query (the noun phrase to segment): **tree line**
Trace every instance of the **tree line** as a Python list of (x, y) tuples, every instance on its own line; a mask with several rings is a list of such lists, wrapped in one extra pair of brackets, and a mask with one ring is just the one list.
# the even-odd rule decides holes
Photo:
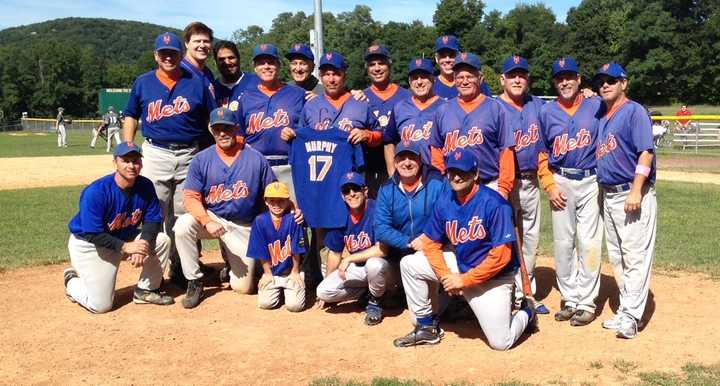
[[(514, 53), (529, 59), (533, 94), (554, 95), (550, 74), (551, 62), (560, 56), (569, 55), (577, 58), (586, 82), (603, 63), (616, 60), (625, 67), (630, 77), (630, 96), (643, 104), (688, 103), (720, 104), (720, 94), (716, 89), (720, 82), (720, 0), (639, 0), (628, 2), (621, 0), (585, 0), (569, 11), (565, 23), (558, 21), (551, 9), (541, 3), (520, 4), (505, 14), (495, 11), (488, 12), (482, 0), (441, 0), (436, 7), (432, 27), (417, 21), (409, 23), (375, 21), (370, 7), (358, 5), (351, 11), (337, 14), (323, 13), (325, 48), (337, 50), (345, 55), (349, 63), (348, 82), (352, 88), (364, 88), (368, 82), (364, 74), (363, 49), (374, 43), (384, 44), (393, 56), (392, 80), (405, 85), (407, 63), (412, 57), (433, 57), (435, 37), (449, 33), (459, 37), (464, 50), (477, 53), (483, 62), (483, 69), (491, 89), (497, 93), (500, 88), (497, 74), (503, 60)], [(53, 115), (56, 107), (62, 104), (70, 114), (80, 117), (97, 115), (97, 90), (106, 87), (117, 88), (130, 87), (136, 76), (154, 67), (151, 50), (154, 38), (159, 32), (175, 29), (143, 23), (102, 19), (70, 18), (0, 31), (0, 109), (6, 119), (17, 118), (23, 110), (34, 116)], [(286, 51), (294, 42), (308, 42), (308, 31), (313, 28), (313, 16), (300, 12), (284, 12), (276, 17), (267, 31), (256, 25), (235, 31), (230, 38), (238, 44), (244, 70), (251, 70), (251, 48), (260, 43), (271, 43)]]

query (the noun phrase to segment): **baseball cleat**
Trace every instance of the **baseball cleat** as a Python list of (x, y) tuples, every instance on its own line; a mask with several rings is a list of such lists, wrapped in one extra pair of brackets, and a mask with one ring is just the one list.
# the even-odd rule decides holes
[(602, 323), (602, 327), (606, 329), (616, 330), (621, 327), (620, 326), (622, 317), (622, 313), (618, 313), (611, 319), (607, 320)]
[(71, 267), (66, 269), (63, 271), (64, 283), (65, 288), (67, 288), (67, 286), (70, 280), (74, 278), (78, 278), (79, 277), (75, 269)]
[(539, 331), (537, 313), (534, 308), (531, 303), (524, 303), (525, 307), (524, 307), (519, 311), (525, 312), (528, 316), (529, 320), (525, 330), (526, 333), (531, 334), (535, 333)]
[(562, 310), (558, 311), (554, 316), (555, 320), (558, 321), (566, 321), (572, 318), (572, 316), (577, 312), (576, 308), (572, 307), (565, 305)]
[(382, 322), (383, 316), (382, 312), (382, 308), (379, 303), (378, 299), (371, 296), (366, 307), (366, 315), (364, 321), (366, 325), (371, 326), (376, 325)]
[(634, 317), (627, 315), (623, 315), (620, 321), (620, 325), (617, 331), (616, 336), (619, 338), (632, 339), (637, 335), (638, 331), (638, 326), (636, 321)]
[(596, 317), (595, 313), (584, 310), (577, 310), (575, 314), (571, 317), (570, 322), (571, 326), (583, 326), (588, 324), (592, 322)]
[(186, 294), (185, 298), (181, 301), (184, 308), (189, 309), (197, 307), (201, 301), (203, 293), (203, 283), (200, 278), (193, 280), (189, 280), (188, 282)]
[(537, 314), (549, 314), (550, 312), (550, 310), (543, 304), (539, 302), (537, 302), (535, 306), (535, 310)]
[(410, 347), (425, 344), (436, 344), (440, 342), (442, 338), (441, 329), (435, 326), (427, 326), (417, 325), (412, 332), (402, 337), (395, 339), (393, 343), (395, 347)]
[(230, 281), (230, 269), (228, 265), (225, 265), (219, 272), (219, 279), (220, 283), (229, 283)]
[(157, 290), (147, 290), (136, 288), (133, 293), (133, 302), (137, 304), (145, 304), (166, 305), (170, 305), (174, 303), (174, 299), (170, 296), (162, 294)]

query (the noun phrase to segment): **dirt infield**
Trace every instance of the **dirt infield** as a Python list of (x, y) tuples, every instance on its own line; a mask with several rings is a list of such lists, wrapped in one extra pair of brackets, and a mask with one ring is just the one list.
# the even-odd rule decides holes
[[(119, 274), (114, 310), (105, 315), (93, 315), (64, 298), (61, 265), (13, 270), (0, 274), (0, 311), (3, 315), (3, 327), (0, 331), (0, 379), (7, 384), (253, 384), (273, 385), (306, 384), (317, 377), (334, 376), (364, 380), (377, 376), (392, 376), (437, 382), (467, 381), (479, 384), (512, 380), (536, 383), (589, 384), (621, 384), (637, 381), (636, 374), (651, 371), (678, 371), (687, 362), (717, 363), (720, 344), (720, 329), (716, 328), (717, 308), (712, 300), (720, 285), (701, 275), (681, 273), (654, 275), (646, 328), (635, 340), (621, 340), (600, 326), (600, 321), (610, 317), (616, 305), (617, 289), (608, 267), (604, 267), (599, 304), (602, 313), (596, 322), (583, 328), (555, 322), (550, 315), (540, 317), (540, 332), (531, 336), (507, 353), (490, 351), (475, 321), (443, 323), (447, 335), (438, 346), (396, 349), (391, 339), (410, 331), (408, 311), (394, 311), (377, 327), (363, 326), (361, 310), (353, 303), (326, 310), (314, 308), (294, 315), (282, 309), (267, 311), (257, 309), (255, 296), (236, 294), (226, 288), (210, 288), (206, 299), (196, 310), (184, 310), (179, 303), (183, 295), (175, 292), (177, 304), (164, 307), (131, 304), (131, 291), (139, 272), (123, 262)], [(555, 287), (551, 258), (540, 258), (538, 271), (539, 296), (555, 312), (560, 298)], [(212, 255), (206, 260), (217, 262), (219, 257)]]

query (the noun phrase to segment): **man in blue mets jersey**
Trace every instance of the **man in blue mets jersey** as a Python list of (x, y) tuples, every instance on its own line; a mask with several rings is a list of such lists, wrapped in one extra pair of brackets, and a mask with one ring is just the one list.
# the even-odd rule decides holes
[[(459, 148), (447, 154), (447, 179), (454, 193), (441, 196), (435, 204), (432, 217), (425, 226), (422, 237), (423, 251), (404, 257), (400, 265), (403, 284), (409, 308), (415, 320), (415, 327), (412, 332), (394, 340), (395, 347), (407, 347), (422, 344), (437, 344), (442, 340), (443, 332), (439, 325), (431, 293), (440, 285), (450, 295), (462, 295), (469, 304), (478, 321), (491, 348), (498, 350), (509, 350), (527, 329), (535, 327), (536, 321), (535, 310), (531, 307), (524, 308), (512, 315), (511, 309), (514, 274), (519, 265), (511, 207), (498, 193), (482, 185), (479, 180), (478, 163), (474, 153), (470, 149)], [(444, 247), (451, 247), (455, 252), (444, 252)]]
[(656, 171), (651, 121), (643, 106), (627, 98), (628, 75), (618, 63), (607, 63), (598, 70), (593, 81), (603, 101), (598, 128), (598, 142), (596, 150), (597, 170), (597, 179), (602, 191), (605, 231), (608, 254), (619, 290), (619, 305), (617, 314), (611, 319), (602, 323), (604, 328), (615, 330), (617, 337), (630, 339), (637, 335), (648, 297), (657, 226), (657, 205), (654, 185)]
[(202, 79), (208, 85), (212, 85), (215, 78), (211, 71), (206, 65), (208, 59), (212, 50), (213, 36), (213, 31), (208, 26), (201, 22), (193, 22), (186, 26), (183, 32), (184, 42), (186, 49), (185, 55), (180, 64), (186, 70)]
[[(178, 37), (172, 33), (166, 31), (157, 37), (155, 43), (155, 59), (158, 65), (157, 70), (147, 72), (135, 80), (127, 105), (124, 111), (123, 137), (126, 142), (133, 142), (140, 121), (145, 141), (142, 145), (145, 162), (144, 173), (153, 183), (162, 207), (165, 224), (165, 232), (173, 239), (172, 229), (176, 216), (185, 212), (182, 203), (182, 190), (190, 162), (201, 147), (201, 143), (206, 137), (208, 115), (215, 107), (215, 100), (207, 83), (180, 66), (182, 51), (181, 43)], [(175, 273), (179, 273), (178, 264), (173, 263)], [(183, 277), (177, 274), (173, 277)]]
[[(459, 94), (455, 84), (453, 68), (457, 57), (460, 53), (460, 44), (458, 38), (452, 35), (445, 35), (437, 38), (435, 45), (435, 61), (440, 69), (438, 75), (435, 80), (433, 87), (435, 95), (447, 100), (454, 98)], [(491, 92), (486, 82), (482, 78), (480, 84), (480, 89), (483, 94), (487, 96), (491, 96)]]
[(124, 142), (117, 146), (112, 156), (116, 171), (91, 183), (81, 194), (78, 212), (67, 225), (71, 234), (68, 245), (72, 267), (64, 271), (65, 291), (67, 298), (94, 313), (104, 313), (110, 311), (113, 305), (116, 278), (119, 265), (122, 260), (127, 260), (135, 267), (143, 267), (133, 295), (133, 303), (167, 305), (174, 303), (173, 298), (158, 292), (163, 276), (162, 264), (169, 258), (170, 240), (165, 234), (160, 232), (162, 221), (162, 211), (151, 181), (139, 175), (142, 168), (141, 150), (137, 145)]

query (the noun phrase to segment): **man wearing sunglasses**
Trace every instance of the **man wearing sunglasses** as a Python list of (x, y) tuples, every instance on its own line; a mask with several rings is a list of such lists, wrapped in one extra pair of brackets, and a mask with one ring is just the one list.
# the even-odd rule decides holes
[(598, 113), (603, 100), (598, 97), (587, 97), (580, 89), (582, 79), (577, 62), (572, 57), (562, 57), (554, 61), (552, 68), (553, 83), (558, 95), (557, 100), (544, 105), (540, 114), (541, 126), (541, 144), (546, 152), (553, 175), (551, 180), (544, 187), (550, 200), (553, 229), (553, 239), (557, 285), (561, 295), (561, 310), (555, 313), (554, 317), (557, 322), (569, 321), (571, 326), (584, 326), (595, 320), (595, 300), (599, 294), (601, 259), (602, 227), (597, 185), (595, 152), (598, 135)]
[(637, 335), (648, 297), (657, 226), (657, 205), (654, 185), (655, 179), (655, 162), (651, 120), (643, 106), (627, 98), (628, 78), (624, 69), (618, 63), (607, 63), (599, 69), (593, 80), (603, 101), (599, 123), (599, 140), (596, 151), (598, 179), (602, 192), (605, 230), (609, 261), (612, 265), (619, 290), (619, 307), (615, 317), (602, 323), (604, 328), (615, 330), (617, 337), (630, 339)]
[(327, 274), (317, 288), (317, 298), (327, 303), (333, 303), (358, 299), (368, 290), (369, 294), (364, 323), (369, 326), (379, 324), (383, 317), (381, 300), (387, 289), (398, 281), (397, 266), (393, 268), (386, 259), (386, 247), (376, 239), (373, 226), (375, 209), (375, 202), (367, 198), (368, 190), (363, 176), (355, 172), (349, 172), (343, 176), (340, 185), (342, 198), (349, 210), (345, 227), (328, 231), (324, 241), (330, 251), (327, 266)]

